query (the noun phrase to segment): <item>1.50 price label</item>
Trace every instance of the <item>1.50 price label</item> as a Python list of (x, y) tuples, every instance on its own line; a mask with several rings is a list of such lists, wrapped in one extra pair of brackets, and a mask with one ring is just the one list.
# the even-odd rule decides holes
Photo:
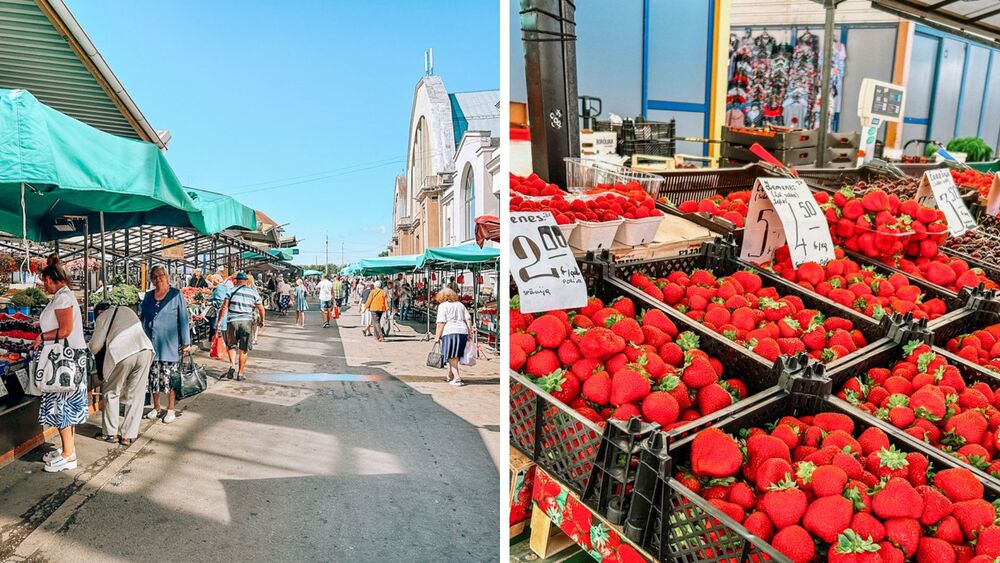
[(521, 311), (525, 313), (582, 307), (586, 305), (587, 299), (586, 285), (575, 259), (562, 233), (550, 212), (511, 212), (510, 217), (511, 255), (511, 273), (518, 288)]

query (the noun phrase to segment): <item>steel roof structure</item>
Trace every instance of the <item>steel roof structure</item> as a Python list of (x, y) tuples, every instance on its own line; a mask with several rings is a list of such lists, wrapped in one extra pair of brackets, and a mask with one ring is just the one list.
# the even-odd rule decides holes
[(62, 0), (0, 0), (0, 88), (28, 90), (46, 105), (105, 132), (124, 137), (152, 142), (162, 149), (166, 149), (166, 143), (147, 120)]
[(996, 0), (871, 0), (871, 6), (910, 20), (973, 40), (996, 48), (1000, 47), (1000, 1)]

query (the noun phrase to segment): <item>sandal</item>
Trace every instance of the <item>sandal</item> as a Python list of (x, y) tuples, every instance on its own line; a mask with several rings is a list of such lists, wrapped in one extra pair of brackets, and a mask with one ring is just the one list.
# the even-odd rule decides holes
[(121, 438), (119, 442), (121, 446), (126, 447), (130, 446), (133, 442), (133, 439)]
[(119, 436), (115, 435), (106, 435), (108, 436), (103, 436), (101, 439), (105, 442), (114, 444), (119, 442)]

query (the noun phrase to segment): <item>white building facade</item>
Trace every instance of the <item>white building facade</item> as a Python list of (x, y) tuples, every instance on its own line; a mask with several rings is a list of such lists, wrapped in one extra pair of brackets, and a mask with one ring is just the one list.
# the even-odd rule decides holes
[(406, 172), (396, 179), (393, 207), (393, 237), (388, 249), (394, 255), (417, 254), (428, 248), (458, 245), (475, 240), (475, 218), (484, 215), (499, 215), (499, 145), (500, 125), (499, 94), (498, 90), (448, 93), (440, 77), (431, 74), (423, 77), (416, 86), (410, 122)]

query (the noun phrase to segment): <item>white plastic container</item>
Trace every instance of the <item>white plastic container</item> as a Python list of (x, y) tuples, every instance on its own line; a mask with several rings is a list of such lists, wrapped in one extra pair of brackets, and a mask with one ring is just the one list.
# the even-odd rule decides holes
[(636, 219), (625, 219), (616, 234), (614, 241), (622, 245), (632, 247), (649, 243), (653, 241), (663, 219), (662, 215)]
[(571, 239), (572, 234), (576, 229), (579, 223), (574, 222), (566, 224), (559, 224), (558, 226), (562, 233), (564, 239), (568, 244)]
[(572, 232), (569, 242), (570, 246), (578, 250), (585, 251), (594, 251), (604, 249), (610, 249), (615, 239), (616, 234), (624, 219), (618, 219), (613, 221), (599, 222), (578, 221), (578, 227)]

